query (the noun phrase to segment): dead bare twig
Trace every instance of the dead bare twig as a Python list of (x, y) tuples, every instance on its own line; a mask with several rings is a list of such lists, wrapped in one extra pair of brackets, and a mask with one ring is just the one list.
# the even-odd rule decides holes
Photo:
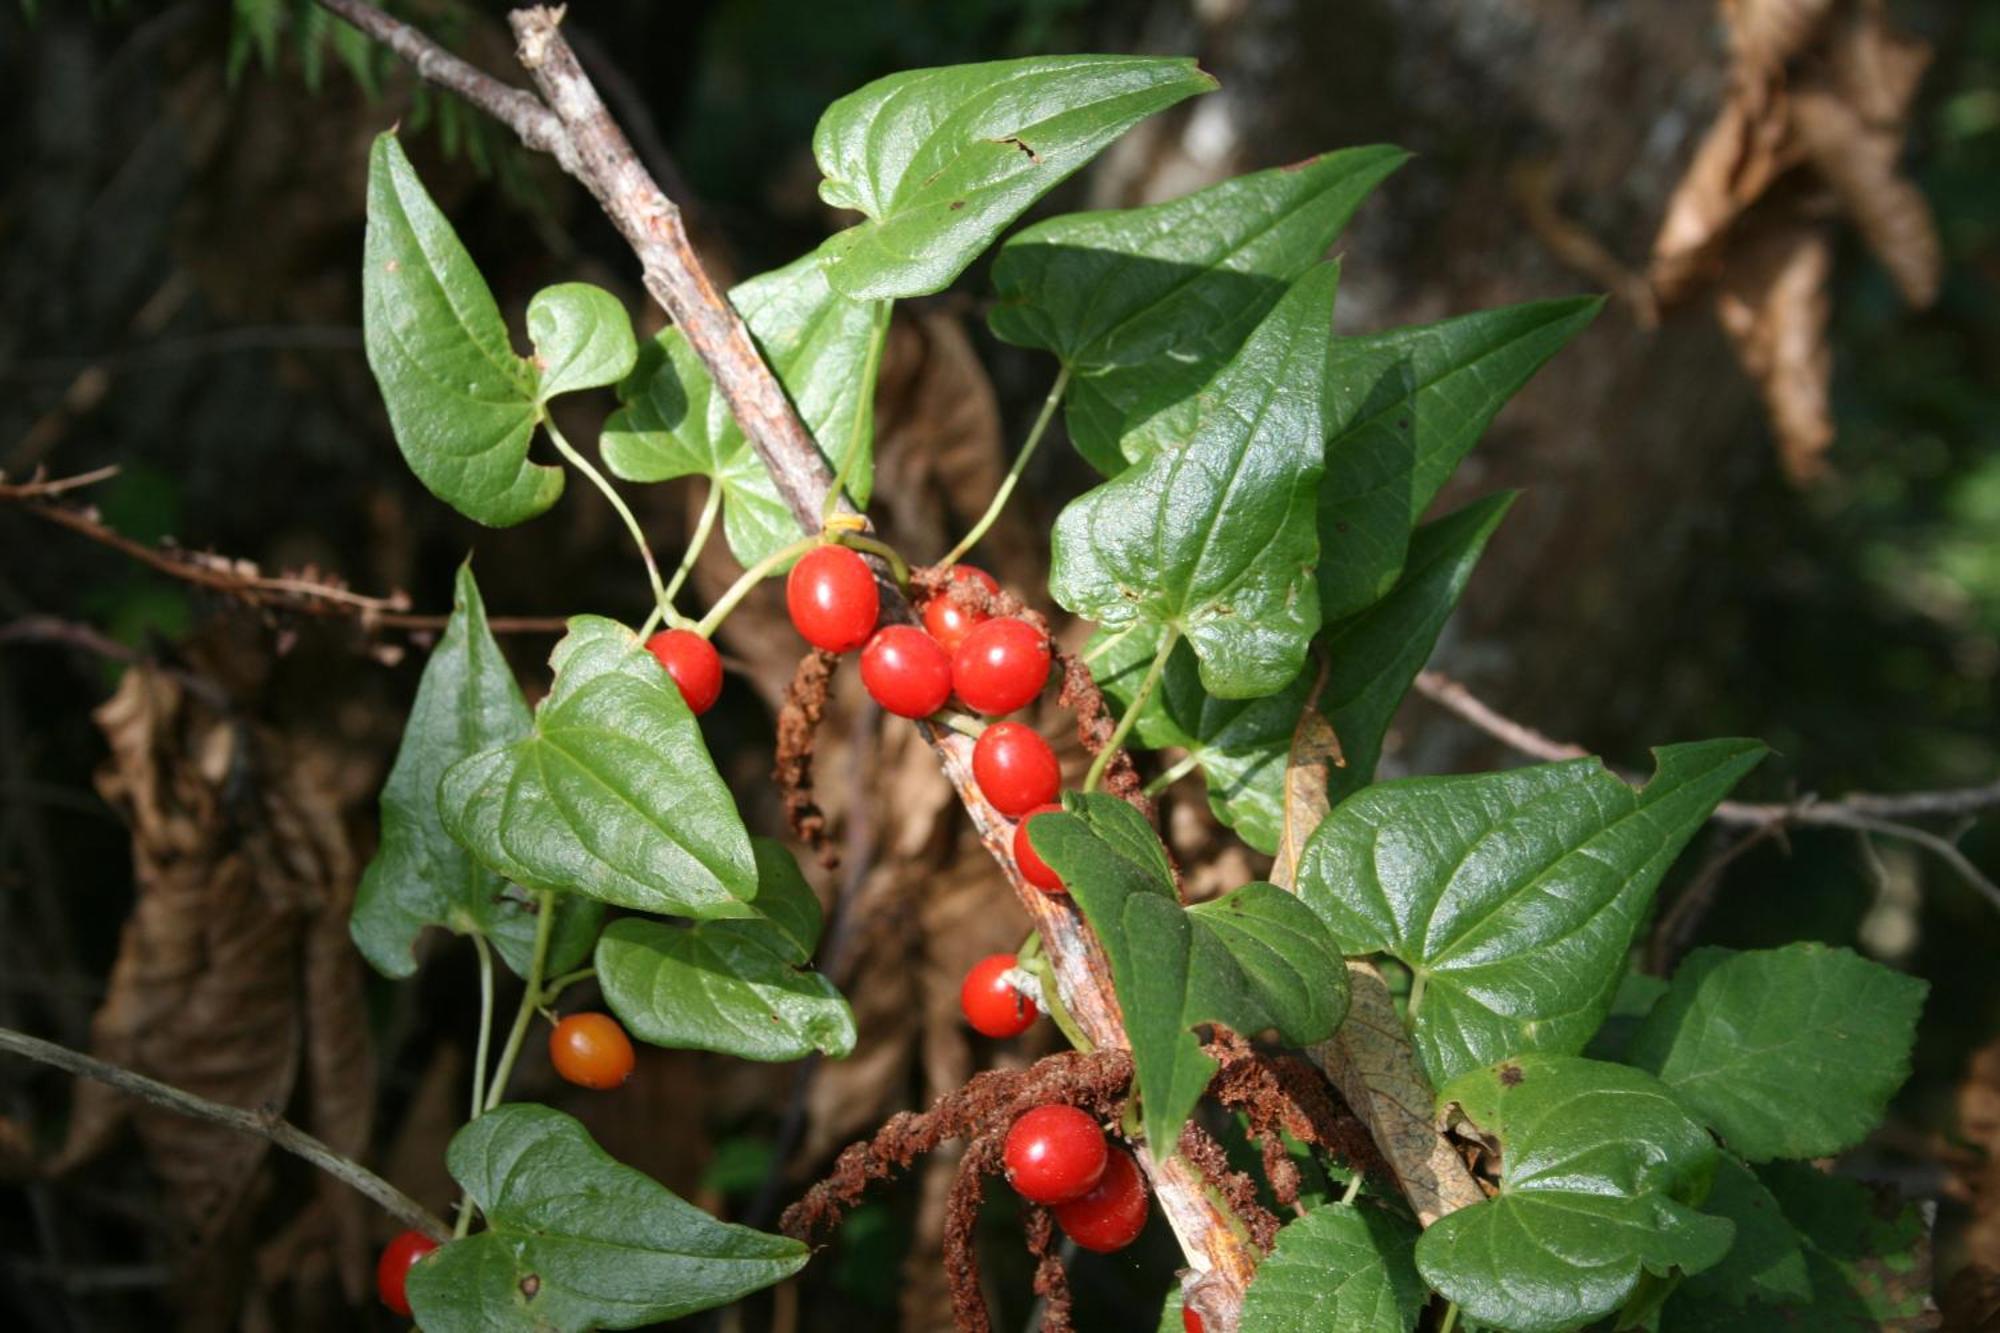
[(258, 1112), (214, 1102), (63, 1046), (6, 1028), (0, 1028), (0, 1049), (93, 1080), (177, 1113), (215, 1123), (264, 1139), (347, 1184), (379, 1204), (389, 1214), (436, 1239), (449, 1239), (450, 1229), (430, 1211), (374, 1173), (338, 1153), (272, 1111)]

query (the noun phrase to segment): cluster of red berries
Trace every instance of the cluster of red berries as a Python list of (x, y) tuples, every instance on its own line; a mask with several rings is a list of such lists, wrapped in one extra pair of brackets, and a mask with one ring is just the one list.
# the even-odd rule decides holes
[(1009, 1184), (1024, 1198), (1050, 1207), (1061, 1229), (1080, 1247), (1104, 1254), (1122, 1249), (1138, 1237), (1146, 1222), (1150, 1204), (1145, 1181), (1129, 1149), (1109, 1142), (1098, 1124), (1080, 1109), (1064, 1104), (1047, 1104), (1030, 1109), (1016, 1120), (1004, 1140), (1003, 1159)]

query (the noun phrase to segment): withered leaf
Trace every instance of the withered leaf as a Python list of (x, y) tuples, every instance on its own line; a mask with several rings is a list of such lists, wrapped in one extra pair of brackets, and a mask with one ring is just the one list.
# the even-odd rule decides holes
[(1738, 360), (1759, 385), (1787, 476), (1797, 485), (1819, 477), (1835, 433), (1829, 401), (1832, 361), (1826, 333), (1831, 311), (1827, 287), (1832, 265), (1832, 243), (1823, 226), (1801, 219), (1779, 223), (1741, 242), (1715, 298), (1718, 318), (1734, 344)]

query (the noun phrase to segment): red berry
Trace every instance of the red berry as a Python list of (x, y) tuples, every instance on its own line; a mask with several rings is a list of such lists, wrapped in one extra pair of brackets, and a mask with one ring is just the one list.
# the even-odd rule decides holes
[(1182, 1305), (1182, 1320), (1184, 1333), (1204, 1333), (1204, 1324), (1201, 1315), (1188, 1306)]
[(407, 1230), (392, 1238), (379, 1257), (376, 1273), (378, 1295), (383, 1305), (399, 1316), (407, 1318), (413, 1313), (407, 1299), (406, 1287), (408, 1272), (418, 1261), (439, 1248), (439, 1242), (419, 1231)]
[(811, 644), (828, 652), (843, 653), (863, 646), (874, 629), (879, 613), (879, 593), (873, 573), (859, 555), (845, 547), (826, 545), (815, 548), (799, 559), (788, 576), (786, 593), (788, 613), (797, 631)]
[(1035, 807), (1023, 816), (1016, 829), (1013, 839), (1013, 854), (1023, 877), (1030, 884), (1046, 893), (1061, 893), (1066, 891), (1060, 876), (1050, 867), (1034, 849), (1028, 835), (1029, 824), (1036, 816), (1047, 813), (1061, 813), (1062, 807), (1057, 804), (1048, 804)]
[(960, 698), (970, 707), (983, 714), (998, 715), (1014, 711), (1035, 699), (1044, 686), (1050, 669), (1051, 651), (1046, 635), (1025, 621), (1010, 616), (979, 623), (967, 634), (953, 656), (953, 685)]
[(1032, 1025), (1039, 1013), (1034, 1001), (1016, 989), (1004, 975), (1017, 964), (1014, 954), (995, 954), (982, 959), (968, 973), (961, 987), (961, 1008), (968, 1024), (983, 1035), (1003, 1039), (1019, 1035)]
[[(924, 628), (949, 652), (954, 652), (974, 626), (989, 619), (988, 613), (962, 606), (954, 601), (947, 590), (940, 590), (932, 595), (923, 608)], [(989, 573), (967, 565), (956, 565), (951, 572), (954, 581), (977, 581), (991, 594), (999, 594), (999, 584)]]
[(674, 681), (691, 712), (697, 716), (704, 714), (714, 705), (722, 689), (723, 671), (718, 652), (708, 640), (687, 629), (672, 629), (656, 633), (646, 641), (646, 647)]
[(1103, 1131), (1090, 1116), (1070, 1105), (1049, 1104), (1031, 1108), (1013, 1123), (1004, 1142), (1003, 1157), (1009, 1182), (1021, 1196), (1039, 1204), (1054, 1205), (1078, 1198), (1095, 1186), (1106, 1168), (1107, 1150)]
[(1053, 749), (1032, 727), (1016, 722), (999, 722), (985, 728), (975, 744), (972, 761), (975, 781), (988, 800), (1003, 814), (1013, 818), (1055, 800), (1060, 787), (1060, 768)]
[(876, 632), (860, 655), (860, 675), (867, 692), (887, 711), (908, 718), (927, 717), (943, 706), (951, 694), (951, 670), (948, 655), (936, 641), (922, 631), (907, 625), (890, 625)]
[(1142, 1232), (1150, 1209), (1146, 1184), (1131, 1154), (1122, 1147), (1111, 1149), (1100, 1181), (1088, 1192), (1075, 1200), (1054, 1206), (1054, 1217), (1067, 1235), (1081, 1247), (1099, 1253), (1108, 1253), (1127, 1247)]
[(579, 1013), (564, 1018), (557, 1023), (550, 1037), (550, 1055), (557, 1072), (567, 1081), (587, 1088), (606, 1090), (620, 1086), (630, 1077), (635, 1065), (635, 1053), (629, 1038), (616, 1021), (603, 1013)]

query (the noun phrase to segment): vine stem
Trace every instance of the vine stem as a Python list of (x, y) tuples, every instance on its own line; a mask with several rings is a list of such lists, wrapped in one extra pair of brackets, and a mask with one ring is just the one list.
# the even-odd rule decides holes
[(69, 1048), (7, 1028), (0, 1028), (0, 1049), (96, 1081), (169, 1110), (261, 1138), (297, 1156), (370, 1198), (399, 1220), (439, 1241), (449, 1238), (450, 1231), (438, 1217), (385, 1180), (272, 1112), (258, 1112), (219, 1103)]
[(722, 504), (723, 488), (718, 482), (711, 481), (704, 505), (681, 561), (665, 588), (663, 602), (669, 606), (691, 573), (712, 532)]
[(976, 546), (1000, 515), (1020, 480), (1052, 420), (1069, 383), (1070, 369), (1066, 364), (1058, 373), (1021, 448), (982, 516), (936, 567), (947, 571)]
[(1112, 758), (1119, 751), (1162, 676), (1168, 660), (1179, 639), (1179, 630), (1169, 627), (1164, 634), (1158, 651), (1129, 705), (1125, 710), (1110, 737), (1092, 760), (1081, 789), (1087, 793), (1095, 791)]
[(537, 893), (538, 905), (537, 926), (530, 967), (519, 1008), (491, 1082), (484, 1110), (491, 1110), (501, 1102), (533, 1017), (543, 1002), (543, 979), (556, 909), (556, 896), (553, 890), (542, 890)]
[(670, 623), (678, 624), (682, 619), (673, 609), (653, 554), (641, 528), (632, 512), (608, 481), (582, 454), (571, 445), (556, 426), (552, 415), (544, 412), (542, 423), (559, 452), (590, 481), (606, 499), (621, 519), (637, 547), (642, 558), (653, 595), (656, 613), (665, 616)]
[(822, 539), (816, 535), (802, 539), (766, 556), (744, 572), (718, 600), (694, 628), (694, 633), (708, 639), (741, 601), (778, 567), (821, 544)]

